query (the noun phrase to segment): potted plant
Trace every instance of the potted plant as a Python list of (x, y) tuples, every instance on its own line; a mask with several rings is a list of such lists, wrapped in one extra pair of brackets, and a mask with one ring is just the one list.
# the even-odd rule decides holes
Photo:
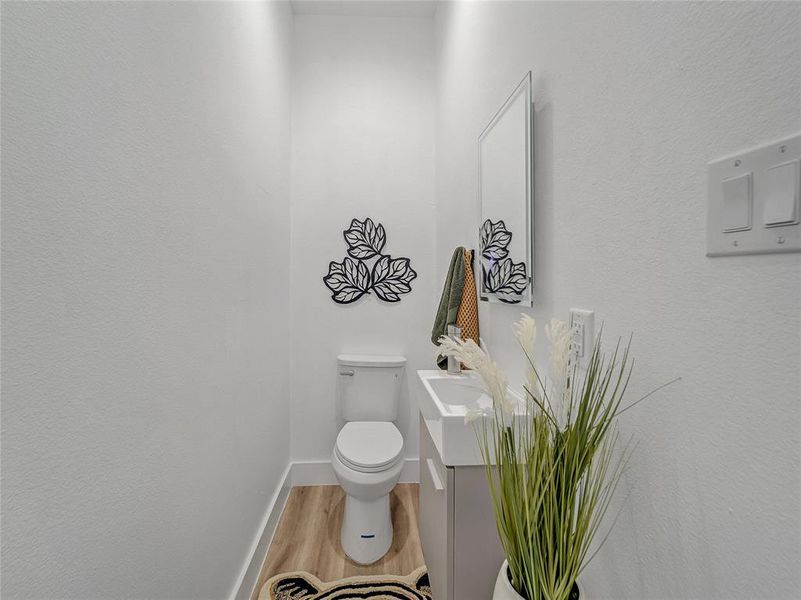
[(437, 353), (454, 356), (480, 376), (486, 393), (492, 398), (491, 406), (470, 408), (465, 421), (473, 421), (484, 462), (497, 528), (506, 559), (497, 578), (493, 600), (587, 600), (577, 578), (592, 556), (589, 552), (614, 493), (630, 450), (616, 452), (618, 415), (640, 401), (621, 405), (631, 375), (630, 342), (623, 347), (619, 341), (611, 355), (602, 351), (600, 334), (594, 344), (585, 369), (580, 369), (572, 351), (570, 331), (564, 322), (553, 319), (545, 331), (550, 342), (550, 377), (538, 369), (534, 360), (536, 325), (534, 319), (524, 314), (514, 327), (516, 337), (529, 363), (524, 401), (515, 400), (509, 393), (505, 374), (475, 342), (441, 337)]

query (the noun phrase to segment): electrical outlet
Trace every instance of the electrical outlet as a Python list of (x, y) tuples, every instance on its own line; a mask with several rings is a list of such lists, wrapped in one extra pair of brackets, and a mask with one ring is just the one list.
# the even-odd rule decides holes
[(594, 312), (589, 310), (579, 309), (570, 309), (569, 325), (571, 332), (571, 343), (579, 364), (583, 366), (591, 353), (594, 342)]

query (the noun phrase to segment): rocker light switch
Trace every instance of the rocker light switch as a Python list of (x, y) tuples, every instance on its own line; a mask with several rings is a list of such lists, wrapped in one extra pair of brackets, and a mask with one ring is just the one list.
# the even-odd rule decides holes
[(764, 227), (774, 227), (794, 224), (798, 222), (799, 178), (799, 161), (793, 161), (767, 170), (765, 181), (765, 202), (763, 216)]
[(732, 232), (751, 229), (752, 197), (751, 172), (742, 175), (721, 181), (723, 208), (723, 231)]

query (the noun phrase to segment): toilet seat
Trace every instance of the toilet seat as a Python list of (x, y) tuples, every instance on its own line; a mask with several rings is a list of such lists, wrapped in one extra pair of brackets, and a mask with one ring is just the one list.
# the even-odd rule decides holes
[(371, 473), (384, 471), (393, 467), (401, 457), (403, 449), (403, 438), (396, 426), (390, 422), (347, 422), (338, 435), (335, 446), (336, 455), (342, 461), (344, 465), (358, 472)]

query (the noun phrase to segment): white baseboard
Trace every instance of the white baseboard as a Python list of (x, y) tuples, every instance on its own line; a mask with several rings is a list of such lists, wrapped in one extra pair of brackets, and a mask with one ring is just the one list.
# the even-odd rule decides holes
[[(322, 485), (336, 485), (337, 481), (330, 461), (297, 461), (288, 464), (282, 476), (280, 484), (267, 507), (259, 529), (255, 536), (243, 568), (229, 596), (229, 600), (249, 600), (257, 583), (261, 567), (283, 511), (291, 488), (299, 486)], [(401, 483), (419, 483), (419, 459), (405, 459), (399, 481)]]
[(280, 516), (284, 509), (292, 485), (291, 481), (292, 463), (289, 463), (283, 473), (279, 485), (268, 504), (260, 526), (255, 536), (241, 572), (230, 593), (229, 600), (249, 600), (256, 585), (262, 564), (276, 529)]
[[(338, 483), (332, 466), (330, 461), (297, 461), (292, 463), (291, 482), (292, 487), (318, 485), (335, 485)], [(419, 459), (405, 459), (399, 481), (401, 483), (419, 483)]]

